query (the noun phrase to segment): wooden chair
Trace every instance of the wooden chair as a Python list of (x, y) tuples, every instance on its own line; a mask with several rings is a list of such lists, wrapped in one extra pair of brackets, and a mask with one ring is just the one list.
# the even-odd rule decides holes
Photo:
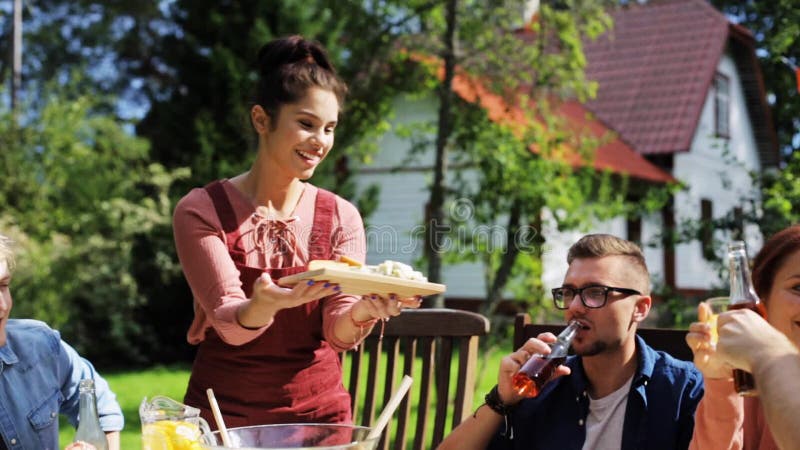
[[(685, 340), (687, 330), (675, 329), (638, 328), (637, 332), (650, 346), (657, 350), (661, 350), (666, 352), (678, 359), (689, 361), (693, 361), (693, 355)], [(518, 313), (515, 318), (514, 343), (514, 349), (518, 349), (529, 338), (538, 336), (541, 332), (551, 332), (557, 335), (566, 325), (552, 325), (532, 324), (530, 317), (527, 313)]]
[[(367, 426), (372, 425), (398, 387), (404, 374), (412, 376), (414, 380), (411, 388), (386, 428), (377, 449), (405, 450), (413, 438), (413, 450), (426, 450), (435, 448), (449, 431), (460, 423), (472, 409), (479, 336), (487, 335), (490, 322), (482, 315), (466, 311), (446, 309), (420, 309), (406, 311), (385, 323), (384, 334), (380, 339), (381, 323), (377, 324), (359, 349), (343, 354), (343, 367), (351, 396), (354, 423)], [(415, 411), (416, 423), (411, 422)], [(450, 428), (446, 427), (450, 417)]]

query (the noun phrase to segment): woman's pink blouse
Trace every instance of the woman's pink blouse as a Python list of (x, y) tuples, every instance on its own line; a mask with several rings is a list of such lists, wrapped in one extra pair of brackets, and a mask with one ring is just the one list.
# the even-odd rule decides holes
[(699, 403), (695, 416), (695, 426), (690, 448), (692, 450), (722, 449), (735, 450), (779, 450), (765, 421), (763, 410), (757, 397), (741, 397), (735, 392), (732, 379), (706, 379), (704, 396)]
[[(205, 189), (195, 188), (180, 200), (174, 212), (173, 226), (177, 252), (183, 271), (193, 294), (195, 316), (187, 334), (188, 343), (197, 344), (204, 340), (207, 330), (212, 327), (226, 343), (233, 345), (245, 344), (262, 334), (269, 324), (259, 329), (246, 329), (238, 323), (236, 312), (241, 305), (248, 301), (242, 289), (238, 270), (229, 254), (226, 242), (227, 238), (210, 197)], [(307, 265), (309, 261), (308, 244), (313, 223), (317, 188), (307, 183), (290, 220), (272, 220), (264, 216), (268, 213), (265, 208), (257, 208), (231, 183), (224, 179), (223, 184), (238, 222), (242, 245), (246, 255), (246, 265), (254, 267), (289, 267)], [(362, 219), (358, 211), (352, 204), (337, 196), (331, 241), (334, 256), (345, 255), (361, 262), (365, 260), (366, 243)], [(335, 350), (342, 351), (352, 348), (355, 342), (342, 342), (336, 339), (333, 332), (334, 321), (342, 314), (346, 313), (357, 298), (343, 295), (323, 299), (323, 336)]]

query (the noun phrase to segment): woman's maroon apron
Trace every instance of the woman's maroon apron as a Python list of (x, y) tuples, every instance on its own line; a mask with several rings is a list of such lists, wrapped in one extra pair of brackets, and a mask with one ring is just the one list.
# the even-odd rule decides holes
[[(349, 393), (344, 389), (340, 361), (337, 354), (324, 339), (322, 332), (322, 306), (319, 300), (304, 305), (279, 311), (270, 326), (257, 338), (243, 345), (233, 346), (224, 342), (212, 327), (208, 330), (204, 340), (199, 344), (184, 402), (189, 405), (200, 408), (202, 416), (216, 429), (206, 393), (206, 388), (212, 388), (223, 415), (227, 427), (283, 423), (349, 423), (351, 418)], [(211, 198), (226, 234), (229, 252), (240, 272), (240, 278), (245, 295), (250, 298), (254, 281), (263, 273), (269, 274), (274, 282), (284, 276), (306, 271), (306, 266), (264, 269), (245, 265), (245, 254), (240, 246), (238, 226), (233, 210), (223, 186), (218, 180), (205, 187)], [(319, 188), (316, 199), (314, 219), (309, 246), (309, 259), (331, 259), (332, 253), (330, 236), (336, 207), (334, 194)]]

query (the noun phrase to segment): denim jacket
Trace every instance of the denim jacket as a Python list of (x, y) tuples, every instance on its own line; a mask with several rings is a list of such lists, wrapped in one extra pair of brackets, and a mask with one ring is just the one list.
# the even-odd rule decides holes
[[(703, 376), (691, 363), (678, 360), (663, 352), (656, 351), (647, 345), (641, 337), (636, 336), (638, 365), (632, 381), (628, 398), (620, 446), (620, 450), (668, 450), (688, 448), (693, 433), (695, 410), (704, 392)], [(588, 386), (580, 357), (570, 357), (566, 364), (572, 371), (571, 375), (560, 378), (546, 385), (538, 397), (524, 400), (515, 407), (509, 419), (512, 428), (506, 434), (503, 426), (494, 437), (488, 448), (493, 450), (582, 449), (586, 434), (585, 422), (589, 412)]]
[(78, 386), (81, 379), (93, 378), (95, 382), (98, 412), (102, 429), (106, 431), (120, 431), (123, 427), (123, 415), (114, 395), (107, 383), (95, 370), (91, 363), (79, 356), (75, 350), (60, 339), (59, 333), (40, 321), (19, 319), (7, 321), (7, 343), (0, 348), (0, 433), (8, 450), (58, 450), (58, 413), (64, 414), (73, 426), (77, 425), (79, 410), (79, 395)]

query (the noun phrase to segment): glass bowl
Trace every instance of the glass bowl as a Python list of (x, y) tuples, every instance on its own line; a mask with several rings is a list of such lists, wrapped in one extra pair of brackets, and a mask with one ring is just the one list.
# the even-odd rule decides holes
[[(278, 425), (261, 425), (228, 429), (228, 435), (233, 448), (252, 450), (280, 450), (297, 449), (312, 450), (374, 450), (380, 438), (366, 439), (371, 429), (367, 427), (337, 424), (280, 424)], [(219, 431), (203, 435), (203, 448), (210, 450), (225, 450)]]

